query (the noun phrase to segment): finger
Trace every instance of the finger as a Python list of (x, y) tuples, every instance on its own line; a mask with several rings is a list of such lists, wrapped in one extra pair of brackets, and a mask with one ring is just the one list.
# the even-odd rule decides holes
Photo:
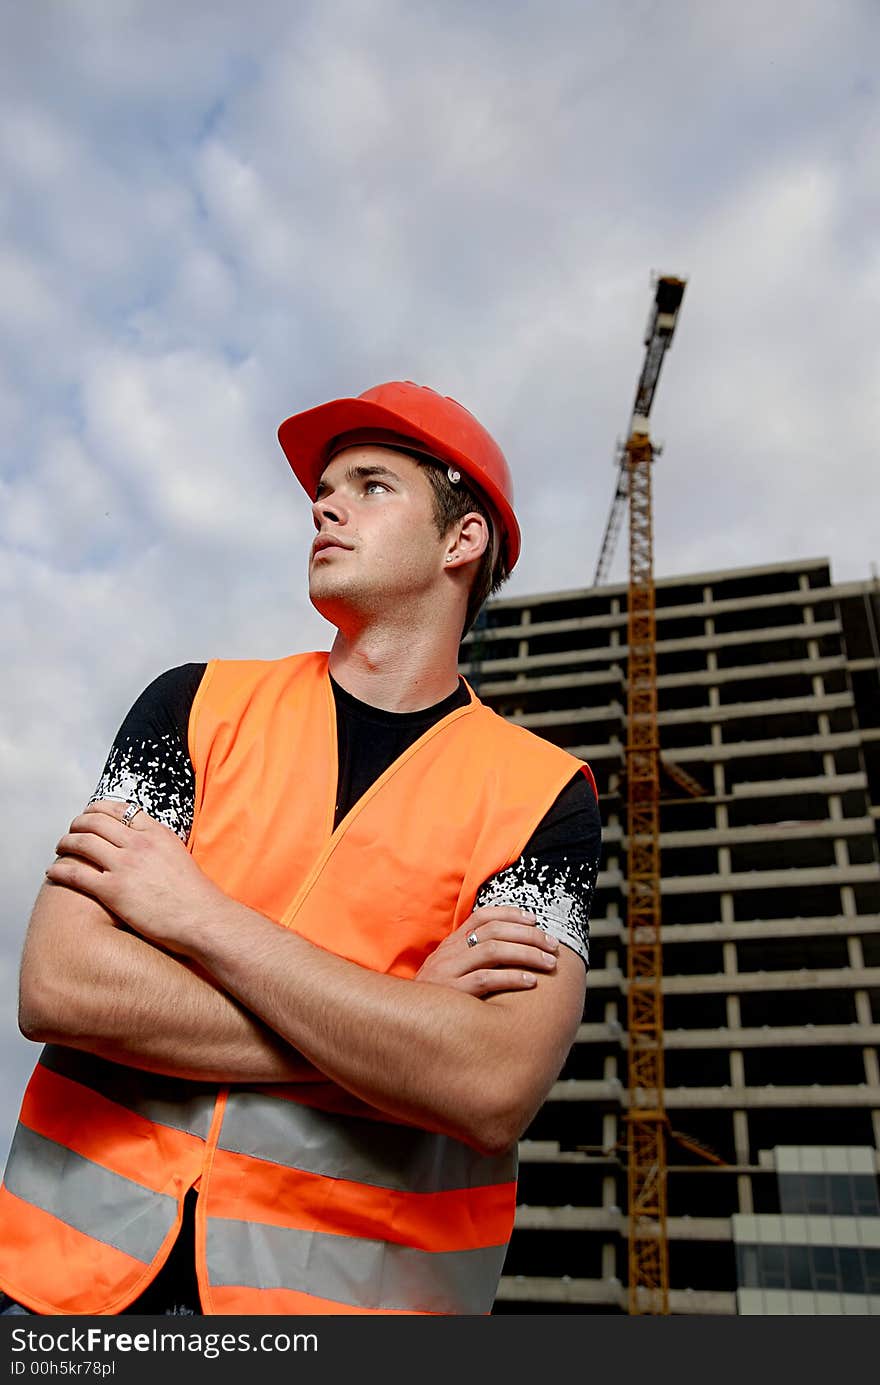
[(107, 814), (87, 808), (79, 815), (73, 819), (68, 829), (68, 834), (91, 834), (99, 836), (118, 847), (125, 846), (128, 829), (122, 822)]
[(68, 887), (94, 896), (97, 890), (106, 879), (105, 873), (87, 861), (73, 856), (65, 856), (52, 863), (45, 871), (45, 876), (51, 883)]
[(482, 997), (503, 992), (529, 990), (537, 985), (536, 974), (515, 969), (491, 968), (476, 971), (459, 983), (458, 987), (477, 997)]
[(557, 962), (555, 954), (533, 946), (518, 944), (496, 939), (489, 939), (470, 950), (470, 960), (474, 969), (489, 967), (494, 968), (519, 967), (531, 968), (545, 972), (555, 969)]
[(79, 831), (68, 833), (61, 837), (56, 845), (56, 853), (62, 857), (70, 856), (85, 860), (102, 870), (106, 870), (118, 863), (119, 848), (95, 833)]
[(492, 939), (535, 947), (551, 953), (558, 953), (559, 941), (543, 929), (533, 924), (524, 924), (499, 921), (490, 921), (474, 929), (480, 943)]
[(469, 925), (474, 928), (481, 924), (497, 921), (502, 922), (523, 923), (534, 925), (537, 921), (536, 915), (531, 911), (516, 906), (502, 905), (488, 905), (475, 909), (463, 927)]
[(116, 820), (127, 830), (148, 830), (150, 819), (145, 811), (141, 808), (127, 823), (124, 819), (124, 815), (131, 805), (131, 800), (101, 799), (88, 805), (87, 812), (94, 811), (105, 815)]

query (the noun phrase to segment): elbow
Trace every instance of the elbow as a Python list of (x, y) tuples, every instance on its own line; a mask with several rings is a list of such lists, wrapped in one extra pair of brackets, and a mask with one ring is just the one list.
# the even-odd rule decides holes
[(28, 970), (22, 974), (19, 992), (18, 1019), (19, 1030), (24, 1037), (33, 1042), (43, 1043), (63, 1041), (70, 1031), (70, 1023), (64, 1024), (63, 1016), (70, 1011), (48, 980), (41, 979)]
[(23, 973), (20, 981), (18, 1007), (18, 1027), (23, 1037), (32, 1041), (39, 1042), (42, 1028), (40, 1009), (34, 987), (30, 985)]
[(549, 1085), (524, 1069), (523, 1063), (498, 1063), (489, 1079), (484, 1068), (469, 1071), (465, 1084), (459, 1089), (457, 1106), (459, 1121), (458, 1137), (486, 1157), (502, 1156), (516, 1146), (534, 1119), (549, 1092)]
[(464, 1140), (481, 1154), (488, 1157), (496, 1157), (505, 1154), (517, 1144), (529, 1125), (534, 1113), (521, 1102), (512, 1100), (500, 1101), (490, 1104), (484, 1100), (470, 1122)]
[(43, 1022), (38, 1014), (29, 1008), (20, 1005), (18, 1015), (18, 1024), (19, 1030), (23, 1037), (31, 1042), (40, 1043), (52, 1042), (56, 1037)]
[(499, 1157), (507, 1153), (517, 1142), (520, 1134), (514, 1134), (511, 1128), (496, 1127), (485, 1127), (476, 1133), (466, 1141), (481, 1155), (488, 1157)]
[(41, 1043), (52, 1042), (59, 1036), (53, 1029), (43, 1007), (38, 1004), (35, 998), (27, 994), (23, 990), (19, 997), (18, 1018), (18, 1026), (23, 1037), (33, 1042)]

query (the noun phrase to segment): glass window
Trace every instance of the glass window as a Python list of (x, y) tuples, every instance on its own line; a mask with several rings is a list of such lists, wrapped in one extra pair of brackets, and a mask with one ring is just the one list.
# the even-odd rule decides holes
[(793, 1215), (803, 1215), (806, 1211), (804, 1195), (803, 1175), (797, 1174), (784, 1174), (779, 1176), (780, 1207), (782, 1214)]
[(803, 1174), (804, 1186), (805, 1210), (807, 1214), (827, 1214), (830, 1201), (827, 1176), (823, 1174)]
[(753, 1245), (737, 1245), (738, 1286), (746, 1288), (760, 1288), (760, 1282), (758, 1268), (758, 1260), (757, 1247)]
[(839, 1291), (838, 1275), (835, 1257), (834, 1247), (814, 1247), (809, 1247), (813, 1288), (818, 1292)]
[(865, 1276), (861, 1252), (857, 1248), (837, 1247), (837, 1254), (840, 1273), (841, 1290), (845, 1293), (864, 1294), (866, 1290)]
[(761, 1282), (761, 1287), (772, 1289), (786, 1287), (786, 1269), (784, 1248), (780, 1246), (765, 1246), (758, 1247), (759, 1255)]
[(788, 1272), (788, 1287), (794, 1290), (802, 1290), (809, 1291), (812, 1287), (808, 1249), (804, 1246), (788, 1246), (787, 1250)]
[(871, 1294), (880, 1294), (880, 1250), (871, 1248), (863, 1251), (867, 1292)]
[(880, 1200), (878, 1194), (877, 1179), (871, 1174), (853, 1175), (851, 1179), (854, 1208), (854, 1214), (858, 1216), (880, 1216)]
[(833, 1175), (829, 1177), (830, 1205), (830, 1211), (832, 1215), (841, 1216), (852, 1216), (854, 1212), (854, 1204), (852, 1184), (852, 1178), (848, 1175)]

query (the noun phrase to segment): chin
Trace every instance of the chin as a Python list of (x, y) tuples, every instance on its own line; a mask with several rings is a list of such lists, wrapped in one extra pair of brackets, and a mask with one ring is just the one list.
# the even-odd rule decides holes
[(338, 629), (350, 631), (362, 627), (364, 623), (385, 616), (397, 608), (405, 598), (400, 592), (391, 597), (386, 591), (366, 590), (351, 583), (332, 584), (312, 581), (309, 588), (309, 599), (315, 610)]
[(332, 584), (319, 581), (311, 581), (309, 587), (309, 600), (316, 611), (325, 618), (336, 625), (338, 617), (351, 610), (357, 603), (352, 601), (350, 593), (346, 593), (344, 589), (334, 588)]

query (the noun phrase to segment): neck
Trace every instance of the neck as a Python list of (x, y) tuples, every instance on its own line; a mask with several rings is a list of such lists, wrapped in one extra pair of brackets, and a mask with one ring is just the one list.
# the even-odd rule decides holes
[(454, 692), (458, 684), (457, 662), (459, 643), (457, 636), (444, 639), (431, 630), (400, 632), (395, 630), (368, 628), (354, 634), (338, 631), (330, 653), (329, 668), (337, 683), (359, 700), (387, 711), (416, 711), (432, 706)]

